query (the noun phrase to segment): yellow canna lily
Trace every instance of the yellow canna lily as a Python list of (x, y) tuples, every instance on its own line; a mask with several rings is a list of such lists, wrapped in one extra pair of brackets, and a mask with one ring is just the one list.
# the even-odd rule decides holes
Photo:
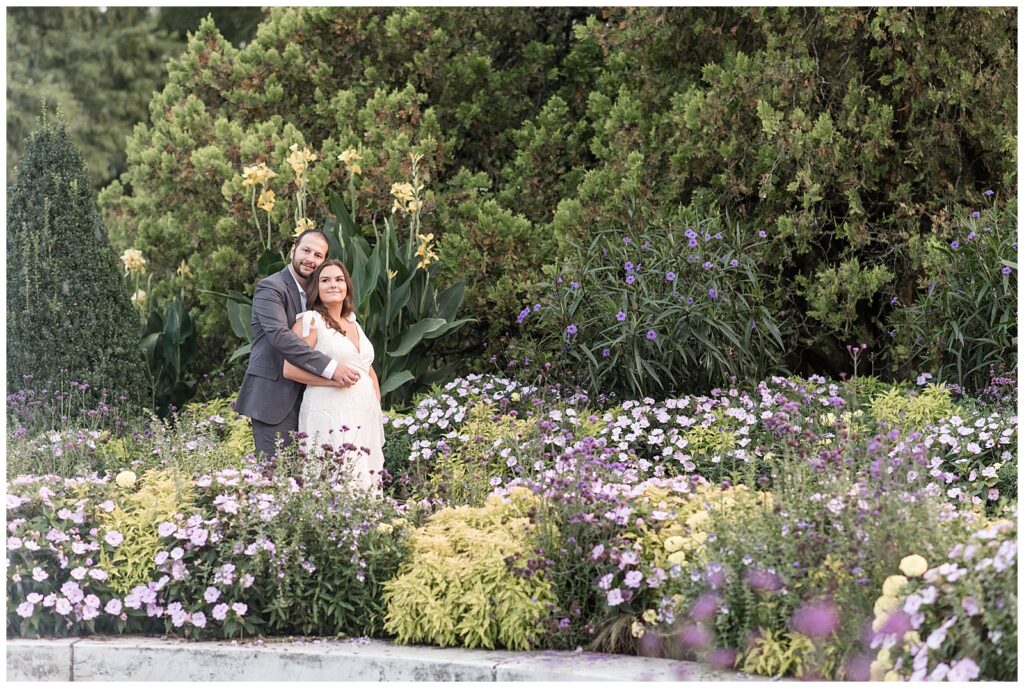
[(305, 231), (315, 229), (315, 223), (308, 218), (301, 218), (298, 222), (295, 228), (293, 235), (297, 236), (301, 234)]
[(144, 273), (145, 269), (146, 261), (141, 251), (134, 248), (130, 248), (125, 250), (120, 259), (123, 263), (125, 268), (125, 274), (134, 273)]
[(265, 188), (260, 195), (257, 204), (258, 207), (266, 211), (268, 214), (272, 212), (275, 204), (275, 195), (274, 191)]

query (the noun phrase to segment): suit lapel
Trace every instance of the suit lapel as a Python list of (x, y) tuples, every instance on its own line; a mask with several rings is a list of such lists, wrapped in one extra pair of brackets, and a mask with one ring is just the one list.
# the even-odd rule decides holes
[(287, 305), (286, 312), (290, 322), (294, 322), (295, 317), (301, 309), (301, 305), (297, 289), (297, 285), (288, 268), (286, 266), (280, 274), (282, 283), (285, 287), (287, 296)]

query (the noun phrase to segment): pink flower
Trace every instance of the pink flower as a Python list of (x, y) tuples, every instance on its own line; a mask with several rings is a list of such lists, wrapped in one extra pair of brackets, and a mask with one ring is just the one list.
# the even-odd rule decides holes
[(24, 618), (28, 618), (32, 616), (34, 611), (34, 604), (30, 602), (26, 601), (17, 607), (17, 614)]
[(118, 598), (114, 598), (109, 600), (105, 607), (105, 610), (108, 614), (115, 615), (115, 616), (120, 614), (122, 610), (122, 603)]
[(244, 603), (238, 602), (231, 605), (232, 610), (240, 617), (244, 616), (247, 611), (247, 605)]
[(95, 594), (90, 594), (85, 597), (83, 601), (86, 606), (89, 607), (99, 608), (100, 604), (100, 600)]
[(202, 612), (194, 612), (191, 617), (191, 622), (195, 627), (200, 628), (204, 628), (207, 622), (205, 614)]
[(221, 593), (218, 588), (211, 586), (205, 590), (204, 595), (205, 600), (208, 604), (212, 604), (218, 600)]
[(154, 558), (154, 563), (158, 566), (163, 565), (169, 557), (169, 553), (166, 551), (159, 551)]
[(56, 600), (54, 607), (55, 611), (60, 615), (65, 616), (72, 611), (72, 604), (66, 599), (61, 597)]
[(227, 604), (222, 603), (215, 606), (212, 611), (212, 615), (215, 620), (222, 621), (226, 618), (227, 614), (229, 608)]
[(619, 588), (615, 588), (610, 590), (607, 594), (607, 604), (610, 606), (616, 606), (620, 604), (624, 601), (621, 590)]
[(87, 571), (86, 567), (77, 567), (72, 569), (70, 573), (73, 578), (77, 580), (81, 580), (85, 578)]
[(251, 574), (245, 573), (240, 579), (243, 588), (247, 588), (251, 587), (254, 582), (255, 578)]
[(174, 523), (170, 522), (162, 522), (158, 527), (158, 534), (162, 537), (167, 537), (174, 533), (177, 529), (177, 527)]
[(37, 592), (30, 592), (26, 597), (27, 601), (33, 604), (37, 604), (43, 600), (43, 596)]
[(106, 533), (104, 539), (110, 546), (115, 547), (119, 546), (124, 540), (124, 536), (119, 532), (115, 530), (113, 530)]
[(969, 658), (965, 658), (957, 662), (954, 662), (947, 677), (950, 682), (970, 681), (976, 678), (980, 675), (980, 668), (974, 661)]
[(32, 577), (34, 581), (41, 582), (45, 580), (50, 576), (43, 570), (39, 567), (34, 567), (32, 573)]
[(796, 611), (792, 618), (792, 629), (810, 637), (827, 637), (835, 631), (839, 624), (839, 615), (835, 605), (826, 600), (822, 600), (806, 604)]
[(643, 580), (643, 575), (641, 572), (633, 570), (626, 574), (624, 580), (624, 584), (629, 587), (634, 588), (638, 588)]
[(96, 607), (85, 606), (81, 611), (81, 619), (87, 621), (95, 618), (100, 615), (100, 610)]
[(73, 581), (68, 581), (61, 586), (61, 593), (72, 603), (78, 603), (84, 598), (84, 594), (78, 585), (78, 584)]

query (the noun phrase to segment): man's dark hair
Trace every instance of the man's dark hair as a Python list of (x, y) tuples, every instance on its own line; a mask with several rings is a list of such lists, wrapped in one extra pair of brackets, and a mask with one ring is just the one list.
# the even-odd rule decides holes
[(292, 247), (298, 246), (306, 235), (316, 234), (320, 236), (327, 245), (328, 247), (326, 255), (329, 255), (330, 247), (330, 243), (326, 234), (326, 233), (318, 229), (312, 229), (304, 231), (296, 237)]

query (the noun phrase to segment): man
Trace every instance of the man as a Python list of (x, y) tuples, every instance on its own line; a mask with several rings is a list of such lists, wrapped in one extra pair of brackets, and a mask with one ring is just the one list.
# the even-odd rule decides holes
[(318, 230), (308, 230), (299, 235), (290, 252), (290, 263), (285, 269), (260, 281), (256, 287), (253, 299), (252, 346), (247, 369), (235, 406), (236, 411), (251, 418), (256, 451), (272, 459), (276, 454), (276, 441), (279, 435), (285, 446), (291, 443), (291, 433), (297, 431), (299, 411), (305, 386), (282, 376), (284, 359), (301, 368), (333, 381), (341, 387), (348, 387), (359, 379), (359, 372), (349, 367), (340, 365), (322, 352), (316, 351), (290, 330), (298, 314), (306, 309), (305, 288), (311, 275), (327, 257), (329, 246), (326, 236)]

